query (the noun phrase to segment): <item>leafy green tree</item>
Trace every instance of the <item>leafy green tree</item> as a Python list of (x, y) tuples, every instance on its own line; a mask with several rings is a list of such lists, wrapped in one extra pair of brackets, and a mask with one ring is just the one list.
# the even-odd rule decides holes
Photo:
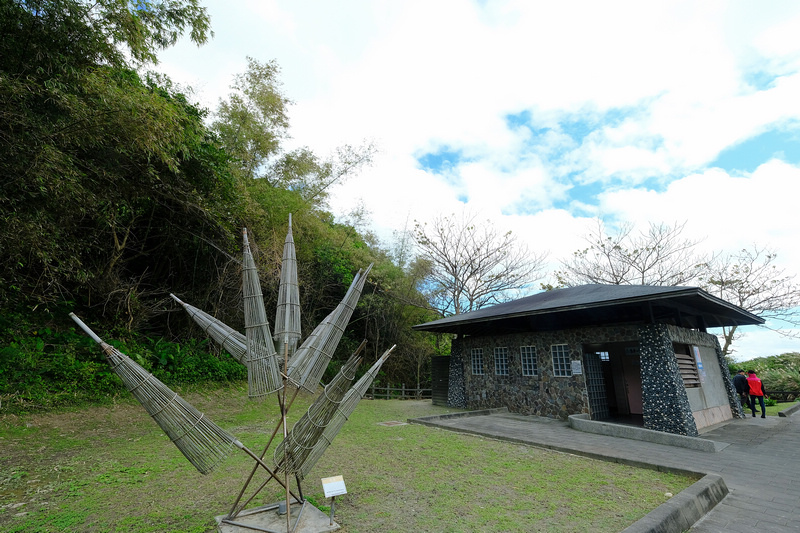
[(342, 182), (356, 173), (362, 168), (371, 164), (377, 149), (373, 143), (366, 143), (360, 146), (344, 145), (336, 148), (331, 156), (322, 159), (307, 148), (300, 148), (287, 153), (277, 160), (268, 173), (274, 185), (298, 191), (303, 199), (313, 206), (325, 207), (331, 186)]
[(275, 61), (264, 62), (248, 57), (247, 71), (236, 76), (227, 99), (220, 101), (212, 126), (226, 151), (235, 158), (237, 172), (247, 188), (254, 189), (254, 195), (263, 195), (262, 190), (279, 188), (294, 191), (311, 207), (324, 207), (330, 187), (352, 175), (362, 167), (370, 164), (376, 149), (371, 143), (360, 147), (345, 145), (338, 148), (330, 158), (322, 158), (305, 146), (286, 152), (281, 144), (288, 136), (288, 107), (292, 102), (283, 95), (279, 78), (280, 70)]
[[(274, 309), (281, 252), (289, 212), (293, 214), (306, 333), (338, 303), (357, 270), (375, 262), (374, 275), (342, 346), (345, 351), (367, 336), (376, 352), (395, 344), (402, 346), (390, 379), (410, 383), (422, 379), (431, 340), (410, 332), (410, 325), (426, 320), (416, 282), (394, 265), (372, 237), (336, 220), (324, 207), (329, 189), (370, 162), (375, 147), (342, 147), (327, 159), (304, 148), (286, 152), (288, 99), (281, 93), (277, 65), (249, 60), (248, 71), (234, 80), (232, 97), (222, 103), (209, 128), (205, 111), (195, 106), (165, 78), (142, 74), (143, 67), (157, 60), (157, 52), (184, 34), (200, 45), (210, 35), (207, 13), (193, 0), (154, 1), (0, 0), (0, 183), (0, 314), (12, 317), (0, 340), (15, 344), (11, 358), (46, 357), (47, 342), (37, 338), (35, 324), (46, 320), (58, 338), (57, 321), (65, 306), (117, 327), (124, 336), (132, 331), (172, 339), (191, 328), (184, 313), (171, 313), (170, 291), (235, 325), (240, 312), (241, 273), (239, 263), (242, 226), (250, 230), (268, 305)], [(80, 375), (94, 367), (82, 350), (59, 361), (59, 372), (42, 375), (41, 391), (60, 380), (72, 388), (81, 387)], [(154, 367), (178, 376), (176, 347), (156, 343)], [(195, 364), (192, 380), (215, 365)], [(19, 371), (14, 383), (24, 382)]]
[(121, 67), (130, 66), (130, 61), (141, 63), (157, 63), (157, 51), (173, 46), (188, 29), (189, 38), (199, 45), (205, 43), (211, 34), (207, 10), (196, 0), (96, 0), (92, 1), (70, 0), (1, 0), (0, 5), (0, 16), (3, 32), (3, 62), (16, 71), (37, 70), (46, 77), (77, 73), (82, 69), (102, 65)]
[(37, 305), (67, 300), (95, 306), (132, 324), (157, 303), (143, 303), (143, 294), (164, 292), (149, 279), (168, 281), (177, 274), (176, 262), (194, 274), (200, 250), (216, 248), (229, 237), (236, 210), (226, 154), (219, 150), (203, 124), (203, 112), (188, 103), (183, 95), (174, 92), (164, 80), (144, 79), (127, 65), (129, 61), (153, 61), (157, 50), (172, 43), (186, 28), (197, 43), (206, 40), (208, 16), (195, 2), (144, 2), (16, 1), (2, 0), (0, 22), (4, 37), (0, 42), (0, 169), (4, 193), (0, 201), (0, 249), (0, 301)]
[(237, 169), (243, 178), (259, 178), (268, 160), (280, 152), (280, 141), (288, 136), (288, 126), (287, 107), (290, 102), (282, 93), (278, 76), (280, 69), (275, 61), (262, 63), (248, 56), (248, 67), (245, 73), (236, 75), (227, 100), (220, 101), (212, 126), (226, 150), (235, 158)]

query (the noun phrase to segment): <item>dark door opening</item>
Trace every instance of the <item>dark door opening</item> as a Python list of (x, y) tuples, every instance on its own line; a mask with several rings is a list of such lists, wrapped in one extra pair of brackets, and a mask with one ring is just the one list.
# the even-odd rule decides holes
[(617, 422), (643, 425), (641, 368), (638, 343), (615, 343), (584, 345), (584, 357), (586, 369), (586, 377), (591, 416), (595, 420), (613, 420)]

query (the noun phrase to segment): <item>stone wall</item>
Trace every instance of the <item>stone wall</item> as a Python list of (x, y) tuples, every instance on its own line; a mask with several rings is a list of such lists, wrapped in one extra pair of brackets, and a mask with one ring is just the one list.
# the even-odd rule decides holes
[[(658, 324), (643, 326), (586, 327), (552, 332), (534, 332), (496, 336), (463, 337), (454, 343), (451, 364), (450, 402), (452, 406), (473, 409), (506, 407), (513, 412), (566, 419), (569, 414), (590, 413), (584, 374), (561, 377), (554, 376), (551, 345), (567, 344), (570, 360), (583, 362), (583, 346), (587, 344), (601, 344), (638, 342), (641, 364), (643, 417), (645, 428), (682, 435), (698, 436), (697, 428), (674, 353), (673, 341), (701, 346), (714, 346), (720, 359), (719, 343), (713, 335), (677, 327)], [(536, 347), (538, 371), (536, 376), (523, 376), (519, 346), (532, 346)], [(496, 347), (508, 347), (508, 375), (496, 375), (494, 365), (494, 351)], [(483, 350), (483, 375), (473, 374), (471, 367), (471, 353), (476, 347)], [(729, 395), (734, 399), (732, 388)]]
[(674, 352), (673, 339), (667, 326), (662, 324), (641, 326), (640, 349), (644, 427), (650, 429), (688, 436), (697, 436), (698, 432)]
[(461, 337), (456, 337), (451, 342), (451, 349), (449, 373), (448, 396), (448, 405), (452, 407), (464, 409), (468, 408), (465, 392), (465, 382), (464, 378), (465, 368), (462, 345), (463, 345)]
[[(589, 413), (588, 398), (583, 374), (561, 377), (554, 376), (550, 345), (567, 344), (570, 360), (582, 362), (583, 344), (590, 344), (638, 341), (638, 327), (632, 326), (579, 328), (550, 332), (541, 332), (496, 336), (464, 337), (459, 348), (462, 363), (466, 408), (477, 409), (507, 407), (514, 412), (565, 419), (569, 414)], [(519, 346), (532, 346), (536, 348), (538, 372), (536, 376), (523, 376)], [(494, 367), (494, 347), (508, 347), (509, 375), (496, 375)], [(471, 351), (475, 348), (483, 348), (484, 375), (474, 375), (471, 370)]]

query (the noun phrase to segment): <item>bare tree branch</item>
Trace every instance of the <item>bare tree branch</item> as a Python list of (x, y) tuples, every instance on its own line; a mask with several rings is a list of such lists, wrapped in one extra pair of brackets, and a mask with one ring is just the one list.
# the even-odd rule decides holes
[(414, 231), (414, 239), (429, 264), (428, 293), (435, 309), (443, 315), (463, 313), (513, 298), (541, 277), (540, 272), (546, 256), (533, 254), (511, 232), (501, 233), (488, 221), (484, 224), (476, 223), (477, 214), (463, 213), (459, 216), (455, 215), (437, 217), (430, 225), (416, 223)]
[[(707, 272), (702, 278), (702, 285), (707, 291), (720, 297), (768, 320), (779, 320), (800, 327), (800, 315), (797, 310), (800, 305), (800, 286), (793, 282), (796, 275), (790, 275), (774, 264), (778, 254), (765, 247), (760, 247), (754, 244), (751, 249), (743, 249), (736, 253), (725, 256), (710, 264)], [(723, 353), (727, 355), (732, 352), (731, 346), (736, 337), (736, 327), (725, 329), (723, 333), (724, 340)], [(767, 328), (786, 336), (797, 336), (787, 330)]]
[[(616, 233), (610, 234), (599, 219), (594, 229), (585, 237), (589, 247), (575, 252), (570, 259), (561, 262), (562, 269), (554, 273), (559, 286), (571, 286), (590, 283), (658, 285), (672, 286), (689, 284), (696, 285), (717, 296), (765, 319), (780, 320), (800, 327), (800, 286), (794, 283), (794, 276), (774, 265), (777, 254), (773, 251), (757, 245), (733, 254), (700, 254), (695, 250), (700, 241), (682, 238), (685, 223), (671, 225), (651, 223), (647, 232), (634, 233), (632, 224), (623, 224)], [(723, 355), (733, 353), (732, 345), (743, 333), (735, 326), (723, 328)], [(762, 326), (787, 336), (795, 336), (794, 332)]]
[(602, 221), (598, 219), (595, 227), (585, 238), (589, 247), (575, 252), (569, 260), (560, 262), (563, 268), (555, 273), (559, 286), (572, 286), (590, 283), (613, 284), (633, 284), (667, 286), (683, 285), (695, 281), (713, 257), (696, 253), (696, 247), (700, 241), (682, 238), (685, 223), (672, 225), (651, 223), (647, 232), (634, 233), (632, 223), (623, 224), (616, 233), (609, 233)]

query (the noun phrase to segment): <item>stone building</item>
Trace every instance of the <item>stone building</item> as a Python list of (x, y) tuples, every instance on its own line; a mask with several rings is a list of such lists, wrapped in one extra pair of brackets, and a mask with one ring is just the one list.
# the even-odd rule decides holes
[(539, 293), (525, 298), (415, 326), (418, 330), (455, 334), (450, 357), (447, 397), (449, 406), (471, 409), (506, 407), (513, 412), (565, 419), (570, 414), (586, 413), (596, 420), (615, 420), (639, 424), (649, 429), (691, 436), (698, 436), (698, 429), (742, 415), (716, 335), (707, 333), (708, 328), (761, 324), (764, 320), (699, 288), (619, 285), (587, 285)]

